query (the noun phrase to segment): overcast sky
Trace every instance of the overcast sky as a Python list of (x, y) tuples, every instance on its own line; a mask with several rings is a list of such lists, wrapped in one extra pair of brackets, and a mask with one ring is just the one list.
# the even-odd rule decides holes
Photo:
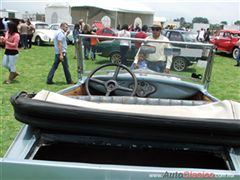
[[(240, 20), (240, 0), (180, 0), (130, 0), (132, 1), (136, 1), (136, 3), (140, 2), (144, 4), (150, 8), (155, 11), (155, 16), (165, 17), (172, 20), (177, 18), (184, 17), (186, 21), (191, 22), (194, 17), (205, 17), (212, 23), (219, 23), (222, 21), (227, 21), (229, 25), (238, 20)], [(0, 9), (6, 9), (15, 10), (23, 13), (23, 12), (27, 11), (30, 13), (44, 13), (45, 11), (46, 4), (52, 2), (57, 2), (61, 0), (47, 0), (49, 1), (43, 0), (0, 0)], [(99, 0), (103, 3), (109, 3), (109, 0)], [(112, 4), (115, 0), (111, 0)], [(62, 0), (62, 1), (66, 2), (66, 0)], [(118, 0), (124, 2), (123, 0)], [(88, 0), (86, 1), (92, 1)]]

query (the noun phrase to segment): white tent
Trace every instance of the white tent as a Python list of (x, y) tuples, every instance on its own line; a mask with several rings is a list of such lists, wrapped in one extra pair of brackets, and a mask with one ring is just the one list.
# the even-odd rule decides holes
[(140, 26), (144, 24), (151, 25), (153, 22), (153, 16), (154, 12), (153, 10), (138, 2), (127, 1), (125, 0), (120, 1), (100, 0), (102, 1), (96, 0), (90, 0), (86, 1), (69, 1), (66, 3), (53, 2), (53, 3), (47, 5), (46, 9), (46, 23), (55, 23), (56, 21), (60, 22), (65, 21), (69, 23), (77, 23), (80, 18), (84, 19), (85, 23), (91, 24), (95, 21), (104, 21), (108, 20), (109, 25), (116, 28), (117, 24), (134, 24), (132, 25), (140, 24)]
[(54, 2), (56, 3), (51, 3), (46, 6), (45, 11), (45, 21), (50, 24), (52, 23), (56, 23), (65, 22), (70, 23), (72, 22), (72, 18), (70, 13), (71, 11), (71, 7), (69, 3), (65, 2)]

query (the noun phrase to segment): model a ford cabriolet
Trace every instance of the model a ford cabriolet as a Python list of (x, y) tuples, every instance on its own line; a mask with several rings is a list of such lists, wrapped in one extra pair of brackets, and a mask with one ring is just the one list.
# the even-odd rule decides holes
[[(201, 60), (183, 72), (172, 71), (168, 74), (155, 72), (147, 68), (130, 70), (127, 66), (120, 64), (105, 64), (92, 71), (87, 77), (83, 77), (83, 60), (81, 38), (88, 35), (81, 35), (78, 47), (79, 51), (78, 58), (79, 82), (73, 86), (56, 93), (44, 90), (37, 93), (21, 92), (11, 98), (15, 116), (17, 120), (25, 124), (21, 131), (0, 164), (3, 179), (53, 179), (136, 179), (171, 178), (171, 174), (178, 173), (178, 178), (195, 178), (232, 177), (239, 178), (240, 172), (240, 104), (229, 100), (221, 101), (209, 94), (207, 90), (210, 80), (213, 61), (213, 45), (193, 43), (198, 48), (189, 52), (189, 56), (202, 55), (199, 51), (204, 51), (208, 59)], [(180, 53), (181, 49), (169, 48), (164, 51), (166, 56)], [(148, 46), (142, 45), (141, 50), (150, 53), (155, 53), (151, 50), (148, 50)], [(161, 41), (143, 40), (146, 45), (150, 42), (159, 43), (170, 43)], [(140, 39), (128, 38), (116, 38), (116, 40), (123, 39), (135, 41)], [(181, 44), (189, 44), (184, 42), (173, 42)]]

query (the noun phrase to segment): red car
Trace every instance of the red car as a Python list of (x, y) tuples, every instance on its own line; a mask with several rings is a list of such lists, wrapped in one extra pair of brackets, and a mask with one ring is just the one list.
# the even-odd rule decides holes
[(210, 44), (211, 43), (215, 45), (216, 52), (223, 52), (228, 54), (232, 54), (233, 58), (236, 59), (238, 54), (238, 48), (236, 44), (240, 37), (240, 31), (238, 30), (221, 30), (215, 34), (210, 40)]
[[(112, 29), (108, 27), (103, 27), (105, 28), (98, 29), (96, 33), (97, 35), (108, 36), (117, 36), (117, 33)], [(100, 38), (102, 39), (98, 39), (101, 41), (108, 40), (106, 39)]]

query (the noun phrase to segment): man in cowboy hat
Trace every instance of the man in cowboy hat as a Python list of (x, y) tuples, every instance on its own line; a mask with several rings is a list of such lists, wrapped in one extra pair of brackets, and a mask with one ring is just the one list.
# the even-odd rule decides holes
[[(172, 60), (172, 56), (166, 56), (164, 53), (164, 49), (166, 48), (170, 48), (170, 44), (168, 43), (149, 42), (147, 42), (147, 45), (155, 46), (156, 48), (156, 52), (151, 54), (148, 54), (146, 58), (147, 68), (154, 71), (159, 72), (169, 73), (170, 71)], [(155, 40), (170, 41), (165, 36), (161, 35), (162, 26), (159, 24), (154, 24), (151, 26), (152, 34), (151, 36), (146, 38), (146, 39), (151, 40)], [(134, 63), (137, 63), (138, 61), (138, 52), (135, 57), (135, 59)]]

